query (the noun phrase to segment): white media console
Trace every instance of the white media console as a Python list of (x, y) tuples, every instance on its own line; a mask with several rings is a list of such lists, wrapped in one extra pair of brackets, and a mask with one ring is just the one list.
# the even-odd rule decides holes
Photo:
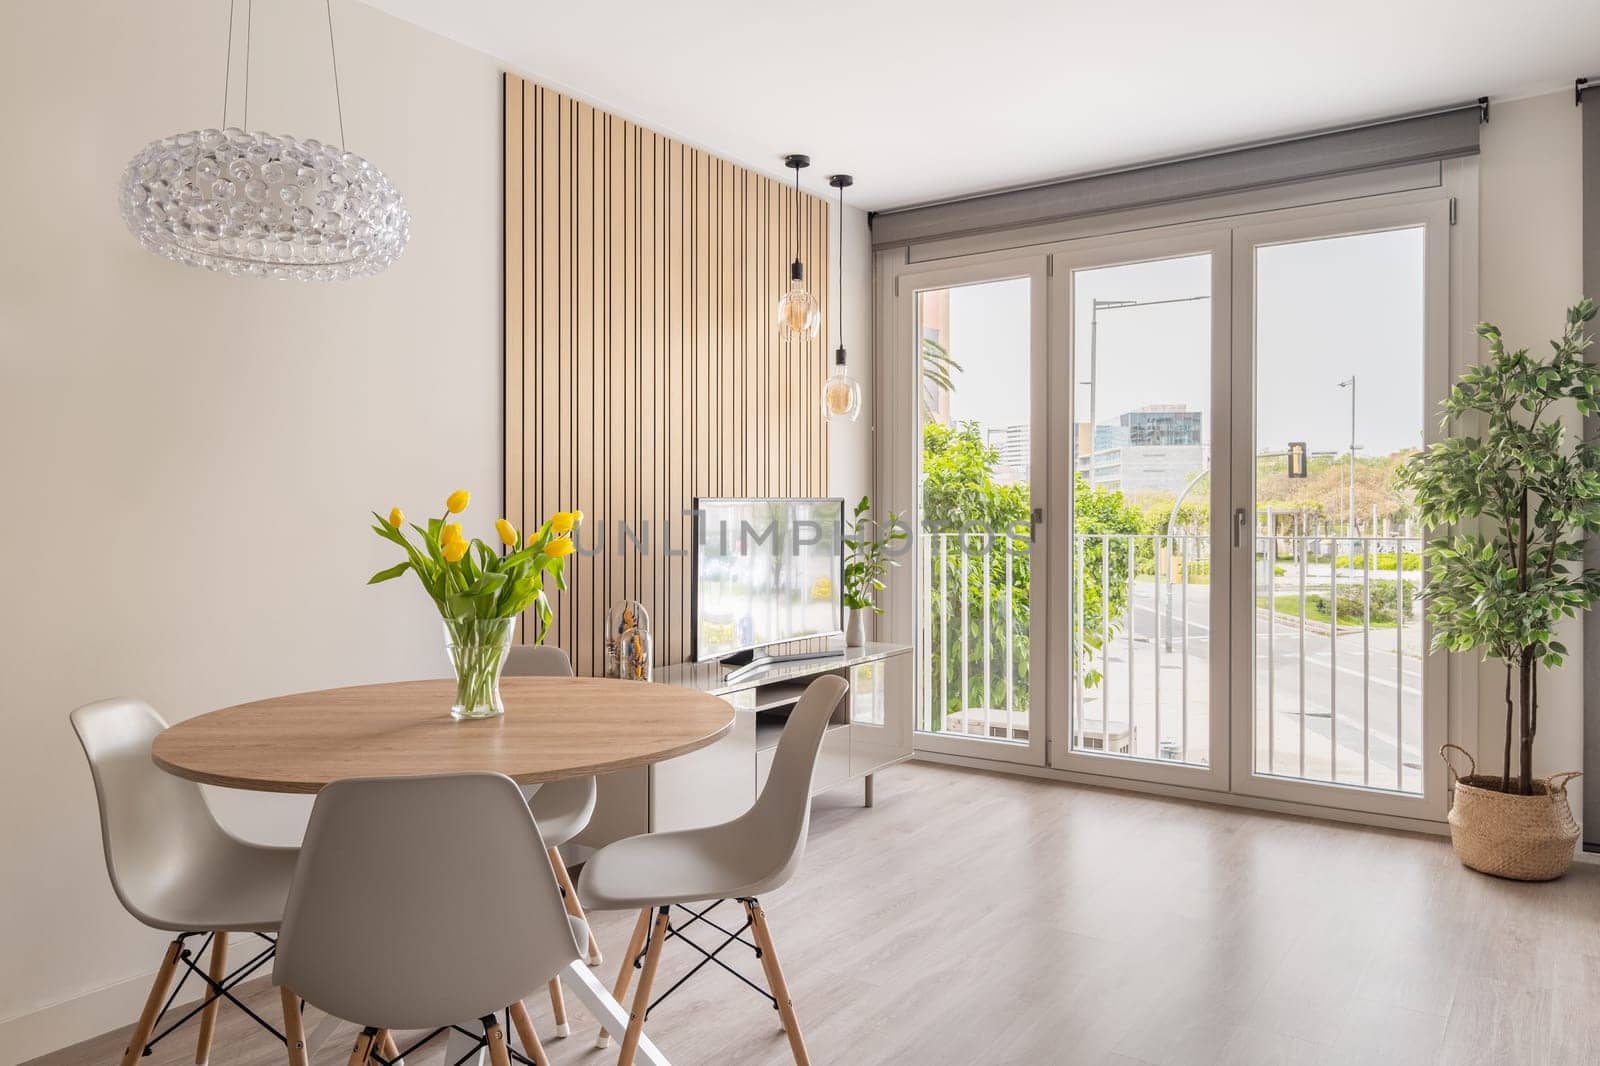
[(574, 843), (590, 849), (631, 835), (696, 827), (731, 820), (749, 808), (767, 777), (776, 744), (789, 712), (812, 679), (830, 673), (844, 678), (850, 686), (826, 730), (814, 778), (813, 795), (859, 778), (863, 780), (866, 806), (872, 806), (872, 775), (878, 770), (911, 757), (915, 675), (910, 647), (871, 642), (830, 657), (779, 663), (731, 681), (728, 668), (716, 663), (685, 663), (658, 669), (653, 683), (693, 688), (722, 697), (736, 709), (736, 721), (729, 735), (705, 749), (649, 767), (602, 776), (594, 819)]

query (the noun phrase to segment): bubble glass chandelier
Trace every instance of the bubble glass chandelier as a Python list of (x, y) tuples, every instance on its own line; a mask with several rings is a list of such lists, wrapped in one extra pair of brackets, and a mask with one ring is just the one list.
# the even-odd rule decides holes
[[(124, 222), (147, 250), (178, 262), (234, 275), (315, 281), (341, 280), (379, 274), (396, 260), (409, 239), (409, 217), (402, 198), (381, 170), (359, 155), (346, 150), (330, 1), (325, 0), (335, 97), (339, 115), (340, 146), (226, 126), (228, 90), (225, 82), (222, 128), (202, 129), (165, 137), (149, 144), (130, 161), (118, 190)], [(254, 7), (251, 2), (246, 24), (244, 125), (248, 127), (250, 41)], [(236, 0), (229, 11), (227, 76), (230, 81), (233, 25)]]

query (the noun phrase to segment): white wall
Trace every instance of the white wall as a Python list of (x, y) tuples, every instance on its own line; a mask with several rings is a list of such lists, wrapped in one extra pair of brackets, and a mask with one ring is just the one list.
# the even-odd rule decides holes
[[(1547, 341), (1561, 333), (1566, 309), (1583, 295), (1581, 252), (1581, 116), (1569, 91), (1493, 105), (1490, 122), (1482, 128), (1480, 164), (1480, 318), (1500, 325), (1509, 345), (1528, 348), (1537, 357), (1548, 357)], [(1566, 627), (1563, 640), (1573, 653), (1565, 669), (1541, 675), (1539, 731), (1535, 749), (1535, 773), (1542, 777), (1558, 771), (1581, 769), (1583, 748), (1581, 632), (1575, 620)], [(1499, 773), (1504, 731), (1503, 668), (1486, 665), (1481, 673), (1478, 757), (1491, 773)], [(1580, 782), (1570, 787), (1574, 814), (1583, 812)], [(1574, 433), (1581, 427), (1574, 413), (1569, 422)]]
[[(845, 287), (844, 332), (848, 370), (861, 383), (863, 391), (862, 413), (856, 422), (830, 422), (829, 445), (829, 492), (844, 498), (850, 506), (863, 495), (872, 495), (869, 460), (872, 437), (872, 397), (874, 357), (871, 347), (871, 259), (870, 238), (865, 211), (845, 207), (843, 283)], [(828, 372), (833, 372), (833, 352), (841, 340), (833, 311), (826, 325)], [(838, 307), (842, 274), (836, 258), (830, 262), (830, 309)], [(836, 232), (831, 239), (839, 240)]]
[[(0, 543), (7, 573), (0, 633), (0, 959), (0, 1062), (130, 1022), (165, 939), (136, 925), (115, 902), (103, 868), (91, 781), (65, 715), (76, 704), (119, 693), (143, 697), (173, 720), (238, 701), (312, 687), (439, 675), (445, 664), (431, 607), (414, 587), (363, 585), (393, 555), (366, 527), (368, 510), (436, 511), (451, 488), (469, 486), (482, 501), (471, 513), (487, 524), (501, 496), (501, 141), (499, 68), (493, 61), (355, 3), (334, 4), (348, 144), (383, 168), (406, 197), (414, 217), (412, 243), (393, 270), (375, 279), (330, 286), (234, 279), (170, 263), (141, 250), (117, 216), (116, 184), (127, 161), (147, 140), (220, 121), (228, 4), (205, 0), (110, 4), (79, 0), (29, 0), (0, 6), (0, 120), (12, 161), (0, 170), (0, 202), (7, 204), (0, 283)], [(257, 4), (250, 104), (251, 127), (337, 140), (326, 27), (321, 3)], [(264, 838), (297, 840), (306, 804), (232, 795), (219, 805), (231, 824)], [(106, 989), (66, 1010), (33, 1012)], [(234, 93), (243, 92), (241, 31)]]
[[(348, 145), (380, 165), (405, 195), (413, 215), (412, 243), (396, 266), (379, 278), (328, 286), (232, 279), (169, 263), (141, 250), (117, 217), (116, 184), (129, 157), (155, 137), (220, 121), (228, 6), (218, 0), (153, 0), (138, 4), (27, 0), (0, 5), (0, 121), (12, 159), (0, 172), (0, 203), (7, 204), (0, 278), (0, 558), (6, 560), (0, 646), (0, 1062), (15, 1062), (132, 1021), (164, 939), (139, 927), (116, 903), (104, 874), (91, 781), (65, 716), (77, 704), (118, 693), (141, 696), (174, 720), (232, 703), (307, 688), (438, 675), (447, 670), (433, 608), (410, 584), (363, 585), (393, 554), (365, 528), (367, 510), (434, 511), (450, 489), (469, 486), (485, 533), (501, 498), (501, 88), (497, 62), (348, 0), (334, 4)], [(293, 0), (255, 12), (250, 127), (332, 140), (338, 136), (321, 3)], [(212, 800), (230, 826), (263, 840), (297, 841), (307, 803), (217, 791)], [(851, 296), (846, 331), (854, 367), (868, 374), (866, 217), (852, 210), (846, 220)], [(867, 492), (864, 420), (834, 437), (829, 468), (839, 494)], [(235, 38), (232, 122), (242, 122), (243, 6)]]

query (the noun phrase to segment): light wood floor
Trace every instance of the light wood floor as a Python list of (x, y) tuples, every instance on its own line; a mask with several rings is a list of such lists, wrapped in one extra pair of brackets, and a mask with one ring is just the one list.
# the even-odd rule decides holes
[[(860, 809), (858, 788), (841, 789), (817, 800), (807, 860), (792, 886), (764, 900), (815, 1063), (842, 1066), (881, 1064), (1266, 1064), (1551, 1066), (1600, 1063), (1600, 867), (1580, 866), (1556, 884), (1521, 885), (1473, 874), (1454, 862), (1447, 841), (912, 763), (879, 775), (877, 809)], [(791, 1061), (773, 1010), (734, 979), (710, 966), (654, 1013), (646, 1030), (677, 1066), (781, 1066)], [(282, 1049), (224, 1007), (212, 1066), (260, 1066), (285, 1062)], [(546, 1042), (555, 1064), (614, 1063), (616, 1050), (594, 1050), (591, 1025), (569, 995), (574, 1037)], [(310, 1010), (307, 1028), (323, 1040), (312, 1062), (344, 1064), (354, 1035), (352, 1028)], [(51, 1066), (115, 1063), (122, 1045), (119, 1033), (34, 1061)], [(633, 916), (606, 914), (595, 919), (611, 983)], [(159, 1047), (147, 1066), (191, 1063), (193, 1039), (184, 1031)], [(656, 988), (665, 988), (691, 964), (685, 948), (669, 948)], [(537, 994), (528, 1001), (541, 1032), (549, 1035), (549, 999)], [(410, 1066), (441, 1066), (441, 1042)], [(263, 987), (253, 994), (276, 1020), (276, 996)], [(759, 965), (747, 955), (743, 970), (759, 982)]]

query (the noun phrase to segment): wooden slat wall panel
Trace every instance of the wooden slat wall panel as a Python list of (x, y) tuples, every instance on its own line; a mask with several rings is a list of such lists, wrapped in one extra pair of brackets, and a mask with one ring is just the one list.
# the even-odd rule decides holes
[[(505, 78), (506, 511), (525, 530), (558, 509), (580, 508), (587, 516), (582, 554), (568, 566), (569, 591), (551, 597), (557, 615), (549, 639), (567, 650), (580, 674), (597, 674), (604, 668), (599, 635), (607, 606), (629, 596), (643, 601), (653, 616), (658, 663), (681, 661), (690, 654), (690, 507), (695, 496), (824, 495), (827, 481), (826, 431), (816, 399), (827, 370), (825, 336), (792, 348), (778, 341), (774, 314), (794, 250), (796, 211), (809, 288), (827, 304), (830, 204), (786, 185), (509, 74)], [(644, 546), (623, 539), (625, 526)], [(594, 552), (602, 526), (605, 550)]]

